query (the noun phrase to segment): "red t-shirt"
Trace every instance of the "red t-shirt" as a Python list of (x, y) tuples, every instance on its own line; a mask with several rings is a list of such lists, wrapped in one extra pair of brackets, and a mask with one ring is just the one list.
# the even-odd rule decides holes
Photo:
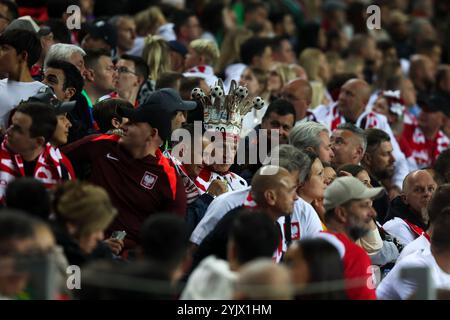
[[(345, 253), (343, 258), (344, 272), (344, 277), (348, 283), (346, 291), (348, 298), (352, 300), (372, 300), (376, 299), (376, 292), (372, 280), (371, 260), (365, 250), (360, 247), (350, 240), (345, 234), (326, 231), (323, 232), (332, 234), (342, 243), (345, 249)], [(353, 284), (353, 281), (361, 281), (361, 285)]]
[(133, 248), (140, 240), (140, 230), (144, 221), (149, 215), (159, 212), (175, 213), (184, 217), (186, 210), (186, 195), (182, 180), (168, 160), (159, 152), (156, 157), (150, 155), (142, 159), (134, 159), (117, 143), (118, 136), (102, 135), (104, 136), (93, 135), (77, 141), (63, 148), (65, 153), (73, 163), (87, 162), (91, 163), (91, 173), (89, 181), (104, 188), (108, 193), (114, 206), (118, 209), (119, 214), (107, 230), (107, 235), (116, 230), (125, 230), (127, 234), (125, 244), (126, 249)]

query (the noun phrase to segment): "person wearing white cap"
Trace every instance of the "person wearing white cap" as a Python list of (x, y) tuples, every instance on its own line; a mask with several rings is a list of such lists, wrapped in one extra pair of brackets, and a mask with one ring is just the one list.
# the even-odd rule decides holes
[(368, 188), (360, 181), (354, 177), (339, 177), (330, 184), (324, 193), (325, 220), (328, 230), (326, 233), (333, 235), (342, 243), (345, 249), (343, 256), (344, 272), (344, 276), (347, 282), (346, 289), (349, 299), (376, 299), (374, 287), (370, 286), (372, 276), (370, 259), (366, 252), (360, 247), (353, 243), (370, 231), (370, 221), (375, 218), (376, 213), (372, 206), (372, 199), (377, 197), (382, 194), (383, 188)]

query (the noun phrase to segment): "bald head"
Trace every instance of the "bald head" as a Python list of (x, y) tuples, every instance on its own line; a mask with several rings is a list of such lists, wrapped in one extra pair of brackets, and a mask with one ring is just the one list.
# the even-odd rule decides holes
[(281, 93), (282, 98), (286, 99), (293, 104), (296, 112), (296, 121), (301, 120), (306, 117), (306, 112), (310, 105), (312, 101), (312, 88), (310, 84), (307, 80), (299, 78), (290, 81), (282, 88)]
[(290, 275), (288, 270), (284, 265), (276, 264), (270, 259), (258, 259), (246, 264), (241, 270), (236, 283), (235, 298), (240, 299), (259, 299), (282, 300), (292, 299), (292, 291), (290, 283)]
[(267, 165), (259, 169), (254, 176), (251, 183), (251, 193), (254, 200), (261, 208), (268, 212), (271, 217), (276, 220), (280, 216), (292, 213), (294, 205), (294, 202), (297, 198), (296, 190), (298, 178), (285, 169), (274, 165)]
[(411, 190), (417, 182), (418, 181), (422, 180), (426, 180), (430, 181), (430, 180), (434, 181), (432, 176), (431, 175), (428, 171), (424, 169), (425, 170), (416, 170), (409, 173), (405, 178), (403, 182), (402, 188), (404, 193), (411, 192)]
[(417, 89), (421, 90), (425, 89), (424, 85), (425, 86), (429, 83), (434, 82), (435, 66), (432, 60), (428, 56), (421, 54), (415, 54), (410, 58), (411, 64), (410, 62), (409, 76), (413, 82)]
[(264, 166), (257, 171), (253, 177), (251, 183), (252, 187), (252, 191), (255, 199), (263, 195), (265, 191), (269, 190), (276, 189), (283, 186), (288, 186), (289, 178), (291, 178), (291, 174), (284, 168), (272, 165)]
[(423, 214), (423, 212), (426, 208), (433, 194), (437, 187), (437, 185), (430, 173), (425, 170), (417, 170), (408, 174), (405, 178), (403, 184), (403, 194), (402, 198), (405, 203), (410, 206), (413, 211), (417, 214)]
[(371, 94), (370, 87), (366, 81), (359, 79), (350, 79), (342, 86), (340, 92), (338, 100), (339, 111), (348, 119), (351, 120), (356, 121), (361, 114), (363, 113), (368, 102)]

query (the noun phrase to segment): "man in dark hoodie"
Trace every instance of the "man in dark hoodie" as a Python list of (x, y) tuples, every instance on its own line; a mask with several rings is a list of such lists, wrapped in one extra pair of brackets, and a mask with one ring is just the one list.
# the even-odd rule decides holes
[(428, 220), (427, 205), (436, 189), (437, 185), (432, 176), (425, 170), (416, 170), (407, 175), (403, 183), (403, 191), (402, 195), (392, 200), (386, 219), (387, 222), (383, 225), (384, 230), (395, 237), (405, 246), (424, 233), (428, 225)]

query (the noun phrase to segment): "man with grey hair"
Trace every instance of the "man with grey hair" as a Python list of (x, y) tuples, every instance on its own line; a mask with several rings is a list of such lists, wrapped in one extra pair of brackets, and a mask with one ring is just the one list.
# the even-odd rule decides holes
[(108, 22), (116, 29), (117, 33), (117, 56), (119, 57), (131, 50), (134, 46), (136, 37), (137, 36), (136, 31), (136, 25), (134, 20), (131, 16), (123, 15), (118, 15), (111, 18)]
[(334, 157), (331, 162), (332, 166), (336, 169), (345, 164), (359, 164), (363, 158), (367, 145), (367, 139), (364, 130), (350, 123), (345, 123), (338, 126), (331, 136), (331, 148), (334, 153)]
[[(229, 211), (242, 205), (250, 207), (255, 205), (255, 203), (250, 195), (251, 187), (245, 189), (223, 194), (214, 199), (211, 203), (203, 218), (194, 230), (191, 236), (190, 241), (195, 245), (199, 245), (203, 240), (214, 228), (220, 219), (226, 215)], [(289, 215), (291, 228), (287, 228), (288, 232), (290, 231), (290, 238), (286, 241), (295, 240), (314, 235), (322, 230), (322, 225), (318, 215), (311, 205), (299, 198), (294, 202), (294, 209), (293, 214)], [(298, 185), (303, 183), (308, 173), (307, 169), (310, 165), (310, 159), (304, 152), (290, 145), (281, 145), (272, 151), (273, 159), (266, 159), (265, 164), (270, 164), (279, 166), (289, 171), (297, 180)], [(282, 226), (290, 223), (286, 220), (284, 215), (277, 220)]]
[(289, 143), (297, 148), (301, 150), (309, 150), (315, 152), (319, 157), (322, 163), (330, 163), (334, 157), (334, 153), (331, 147), (329, 132), (327, 128), (322, 124), (315, 122), (311, 121), (307, 121), (299, 124), (294, 127), (291, 131), (289, 135)]
[(44, 68), (46, 68), (48, 61), (55, 60), (60, 60), (69, 62), (76, 66), (84, 78), (85, 66), (83, 57), (87, 54), (81, 47), (75, 45), (62, 43), (58, 43), (51, 46), (46, 56), (44, 64)]

